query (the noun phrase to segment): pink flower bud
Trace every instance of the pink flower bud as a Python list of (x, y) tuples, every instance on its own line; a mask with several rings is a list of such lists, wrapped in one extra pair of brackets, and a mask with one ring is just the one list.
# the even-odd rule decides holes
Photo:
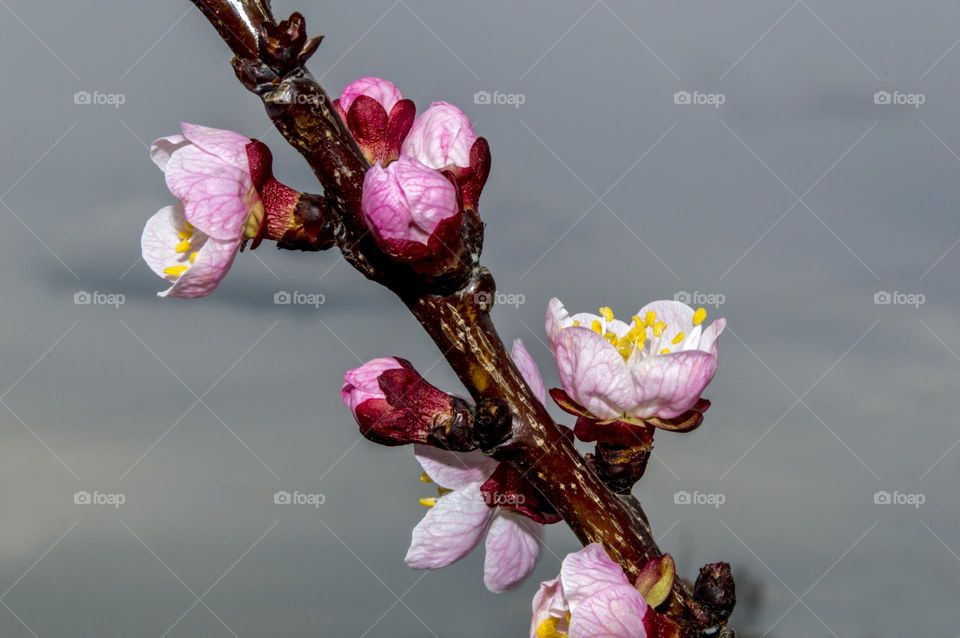
[(363, 191), (362, 206), (365, 217), (378, 244), (390, 256), (426, 270), (436, 270), (455, 259), (463, 245), (460, 231), (461, 221), (457, 190), (447, 177), (409, 157), (403, 157), (385, 168), (377, 162), (366, 174)]
[(403, 99), (398, 89), (389, 81), (373, 77), (363, 77), (346, 87), (340, 99), (334, 101), (334, 106), (370, 163), (380, 162), (386, 165), (399, 157), (401, 146), (413, 123), (416, 109), (412, 101)]
[(373, 99), (379, 103), (389, 115), (395, 105), (404, 98), (396, 86), (387, 80), (375, 77), (361, 77), (345, 87), (339, 100), (340, 106), (345, 113), (349, 112), (355, 100), (360, 96), (365, 96)]
[(409, 134), (403, 144), (401, 154), (414, 157), (427, 166), (438, 170), (453, 167), (468, 168), (471, 164), (471, 151), (478, 138), (474, 132), (467, 116), (457, 107), (446, 102), (435, 102), (423, 113), (417, 117)]

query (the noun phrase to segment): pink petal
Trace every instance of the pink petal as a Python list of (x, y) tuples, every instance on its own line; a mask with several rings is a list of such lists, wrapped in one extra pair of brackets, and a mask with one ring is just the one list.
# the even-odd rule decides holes
[(565, 557), (561, 567), (561, 580), (566, 598), (571, 610), (576, 611), (578, 606), (588, 598), (605, 589), (626, 586), (630, 587), (629, 581), (619, 564), (611, 560), (600, 543), (593, 543), (576, 552)]
[(695, 405), (703, 391), (712, 379), (717, 369), (717, 356), (696, 350), (667, 354), (668, 355), (653, 355), (642, 358), (631, 358), (630, 373), (636, 386), (636, 405), (629, 411), (629, 416), (639, 418), (655, 416), (667, 419), (679, 416)]
[(573, 613), (568, 634), (569, 638), (647, 638), (646, 626), (643, 621), (648, 607), (641, 594), (630, 585), (621, 585), (600, 591), (583, 602)]
[(551, 349), (553, 349), (557, 337), (562, 330), (570, 325), (572, 321), (562, 302), (558, 298), (554, 298), (549, 301), (546, 317), (546, 333), (551, 345)]
[(378, 162), (366, 174), (362, 196), (362, 208), (368, 223), (376, 236), (382, 239), (410, 241), (426, 244), (440, 223), (458, 213), (457, 191), (453, 184), (439, 172), (428, 168), (411, 158), (402, 158), (385, 169)]
[(195, 263), (181, 276), (177, 280), (169, 290), (158, 295), (162, 297), (189, 298), (198, 298), (208, 296), (216, 289), (229, 270), (239, 251), (240, 246), (238, 241), (226, 242), (208, 238), (200, 249)]
[(458, 490), (464, 489), (471, 485), (483, 483), (491, 476), (498, 466), (497, 462), (478, 451), (463, 453), (456, 453), (430, 446), (416, 444), (414, 448), (415, 457), (429, 477), (438, 485), (447, 489)]
[(236, 132), (212, 128), (186, 123), (181, 123), (183, 135), (191, 142), (207, 153), (212, 154), (237, 169), (249, 173), (249, 165), (246, 147), (252, 140)]
[(468, 117), (457, 107), (447, 102), (435, 102), (423, 113), (417, 117), (401, 149), (401, 155), (414, 157), (432, 169), (441, 169), (454, 165), (464, 168), (470, 167), (470, 154), (477, 137), (473, 130)]
[[(645, 318), (648, 312), (652, 311), (656, 313), (656, 320), (664, 322), (668, 325), (659, 338), (659, 343), (673, 350), (672, 341), (680, 332), (689, 333), (693, 327), (694, 310), (689, 306), (681, 302), (672, 300), (663, 300), (650, 303), (639, 310), (637, 314), (640, 318)], [(659, 352), (660, 348), (655, 346), (654, 352)]]
[(530, 638), (537, 638), (537, 630), (543, 622), (550, 617), (559, 618), (565, 618), (569, 610), (559, 577), (548, 581), (541, 582), (538, 590), (534, 597), (532, 605), (532, 617), (530, 633)]
[(479, 490), (479, 485), (475, 484), (464, 489), (452, 492), (441, 497), (412, 532), (412, 542), (405, 558), (406, 565), (418, 569), (436, 569), (448, 566), (467, 555), (478, 543), (496, 512), (486, 505)]
[(726, 321), (723, 317), (715, 321), (707, 328), (703, 331), (699, 346), (700, 350), (716, 355), (717, 353), (717, 340), (724, 330), (726, 325)]
[(355, 99), (361, 95), (369, 97), (381, 104), (388, 115), (396, 104), (403, 98), (399, 90), (392, 82), (378, 77), (361, 77), (345, 87), (340, 98), (340, 105), (344, 112), (348, 114)]
[(252, 207), (251, 195), (255, 196), (249, 174), (200, 149), (196, 146), (188, 146), (174, 153), (167, 164), (166, 179), (169, 190), (184, 203), (185, 213), (191, 224), (209, 236), (225, 241), (242, 239), (244, 225)]
[(403, 367), (394, 357), (374, 359), (353, 370), (348, 371), (344, 376), (344, 382), (341, 392), (341, 399), (355, 414), (357, 406), (369, 399), (383, 399), (385, 395), (379, 386), (379, 377), (384, 371)]
[(159, 211), (147, 221), (141, 239), (141, 247), (143, 259), (155, 274), (161, 277), (166, 278), (164, 270), (178, 262), (179, 256), (174, 250), (179, 241), (178, 233), (185, 228), (185, 219), (181, 206), (167, 206)]
[(166, 165), (173, 153), (190, 143), (181, 135), (168, 136), (170, 137), (161, 138), (153, 142), (150, 149), (150, 156), (152, 160), (162, 171), (166, 171)]
[(494, 520), (489, 529), (485, 544), (484, 584), (493, 593), (504, 593), (516, 587), (533, 571), (540, 553), (540, 544), (543, 534), (543, 526), (519, 515), (501, 512)]
[(536, 363), (531, 356), (520, 339), (516, 339), (513, 344), (511, 356), (525, 380), (541, 403), (546, 403), (546, 391), (543, 379)]
[(611, 344), (598, 334), (585, 327), (570, 327), (561, 331), (555, 341), (555, 354), (562, 386), (569, 396), (595, 416), (601, 419), (616, 418), (635, 405), (634, 381), (621, 355)]

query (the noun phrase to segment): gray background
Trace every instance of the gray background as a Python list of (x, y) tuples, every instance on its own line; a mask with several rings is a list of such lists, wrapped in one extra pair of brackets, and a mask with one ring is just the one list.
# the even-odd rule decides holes
[[(463, 106), (493, 145), (494, 170), (481, 207), (489, 226), (487, 257), (503, 292), (524, 298), (494, 311), (504, 339), (524, 338), (551, 385), (558, 381), (541, 333), (547, 299), (559, 295), (574, 310), (612, 305), (620, 315), (682, 291), (724, 295), (721, 370), (707, 394), (715, 402), (702, 429), (688, 436), (659, 435), (656, 461), (638, 491), (664, 544), (688, 577), (709, 560), (733, 562), (745, 596), (738, 623), (756, 636), (956, 636), (960, 540), (956, 486), (960, 474), (956, 273), (960, 263), (960, 127), (957, 123), (960, 11), (952, 1), (783, 0), (658, 2), (339, 0), (277, 3), (278, 14), (301, 9), (313, 31), (328, 35), (311, 67), (333, 93), (363, 73), (393, 78), (421, 107), (442, 98)], [(495, 597), (481, 587), (481, 552), (439, 573), (409, 571), (401, 561), (425, 491), (409, 449), (383, 449), (363, 441), (337, 396), (342, 372), (369, 357), (394, 354), (410, 358), (437, 385), (460, 391), (432, 345), (389, 293), (365, 282), (332, 252), (318, 255), (280, 254), (268, 246), (243, 256), (215, 296), (196, 302), (161, 301), (153, 295), (163, 284), (137, 259), (144, 220), (172, 200), (145, 150), (151, 139), (174, 132), (182, 120), (242, 131), (274, 146), (280, 179), (308, 190), (316, 183), (230, 72), (227, 49), (187, 1), (0, 0), (2, 151), (0, 158), (0, 436), (0, 636), (15, 638), (130, 636), (525, 636), (531, 594), (577, 543), (562, 525), (549, 529), (541, 564), (518, 593)], [(273, 505), (278, 489), (326, 495), (321, 508)], [(273, 305), (281, 290), (325, 294), (321, 308)], [(74, 505), (74, 492), (123, 493), (122, 508)], [(73, 304), (79, 291), (124, 294), (121, 308)], [(722, 107), (674, 104), (675, 91), (724, 94)], [(924, 95), (922, 107), (874, 104), (878, 90)], [(525, 96), (521, 108), (473, 103), (478, 90)], [(74, 104), (76, 91), (124, 95), (123, 107)], [(874, 504), (877, 491), (924, 495), (922, 507)], [(874, 304), (878, 291), (923, 294), (922, 306)], [(724, 495), (722, 507), (674, 504), (681, 491)]]

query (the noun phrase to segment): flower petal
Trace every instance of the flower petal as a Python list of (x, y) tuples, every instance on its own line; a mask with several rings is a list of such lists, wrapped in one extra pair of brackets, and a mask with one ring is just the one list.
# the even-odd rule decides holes
[(402, 155), (413, 157), (433, 169), (442, 169), (453, 165), (464, 168), (470, 167), (472, 147), (478, 138), (473, 130), (468, 117), (456, 106), (446, 102), (434, 102), (427, 110), (417, 117), (410, 132), (401, 148)]
[(220, 241), (208, 237), (200, 248), (196, 261), (183, 275), (179, 277), (170, 289), (160, 294), (161, 297), (189, 298), (198, 298), (208, 296), (217, 288), (231, 267), (239, 251), (240, 246), (239, 241)]
[(629, 416), (639, 418), (654, 416), (669, 419), (679, 416), (695, 405), (703, 391), (712, 379), (717, 370), (717, 359), (715, 355), (697, 350), (692, 350), (666, 355), (652, 355), (644, 358), (632, 357), (630, 361), (630, 373), (636, 386), (636, 406), (630, 411)]
[(246, 148), (252, 140), (236, 132), (186, 123), (182, 123), (181, 126), (184, 137), (204, 151), (215, 156), (234, 167), (245, 172), (249, 172), (249, 163)]
[(375, 100), (383, 107), (387, 114), (391, 112), (396, 103), (403, 99), (400, 90), (391, 82), (381, 78), (369, 76), (359, 78), (345, 87), (340, 98), (340, 106), (348, 114), (354, 101), (361, 95), (369, 97)]
[(629, 370), (623, 358), (611, 344), (598, 334), (587, 328), (571, 327), (561, 331), (555, 340), (555, 354), (562, 386), (569, 396), (595, 416), (601, 419), (615, 418), (622, 415), (636, 404), (634, 387)]
[(178, 233), (184, 229), (186, 222), (181, 205), (172, 205), (163, 208), (151, 217), (147, 222), (141, 237), (141, 247), (143, 259), (156, 275), (166, 278), (164, 271), (167, 267), (177, 264), (179, 255), (174, 251), (179, 240)]
[(162, 171), (166, 171), (166, 165), (173, 153), (190, 143), (182, 135), (174, 135), (167, 137), (158, 139), (154, 141), (150, 148), (150, 156), (152, 160)]
[(699, 345), (700, 350), (716, 355), (717, 353), (717, 340), (724, 330), (726, 325), (726, 321), (723, 317), (715, 321), (707, 328), (703, 331)]
[(398, 369), (403, 367), (395, 357), (375, 359), (345, 373), (344, 378), (344, 383), (341, 390), (341, 397), (344, 403), (356, 414), (356, 408), (365, 401), (371, 399), (383, 399), (385, 396), (379, 384), (380, 375), (387, 370)]
[(535, 362), (520, 339), (516, 339), (513, 344), (511, 357), (520, 371), (522, 376), (541, 403), (546, 403), (546, 391), (542, 376)]
[(518, 586), (534, 569), (540, 552), (540, 544), (543, 534), (543, 526), (518, 515), (507, 513), (502, 513), (494, 519), (489, 529), (485, 544), (484, 583), (488, 590), (495, 593), (504, 593)]
[(167, 164), (166, 179), (169, 190), (184, 203), (186, 217), (191, 224), (209, 236), (222, 240), (239, 240), (243, 234), (243, 228), (254, 201), (250, 199), (254, 194), (250, 174), (195, 146), (188, 146), (174, 153)]
[(541, 583), (532, 603), (532, 618), (529, 638), (537, 638), (537, 631), (541, 624), (549, 618), (565, 618), (569, 610), (560, 581), (560, 577)]
[(418, 569), (436, 569), (448, 566), (467, 555), (477, 544), (487, 528), (490, 520), (495, 514), (495, 510), (486, 505), (479, 490), (479, 485), (475, 484), (464, 489), (454, 491), (440, 498), (413, 530), (411, 544), (405, 558), (406, 565)]
[(498, 466), (497, 462), (484, 455), (479, 451), (464, 453), (456, 453), (430, 446), (418, 444), (414, 446), (415, 457), (429, 477), (438, 485), (445, 488), (455, 490), (464, 489), (473, 484), (482, 484), (491, 476)]
[(624, 586), (632, 587), (621, 566), (609, 558), (602, 545), (598, 543), (593, 543), (576, 552), (564, 557), (561, 568), (561, 579), (563, 590), (571, 610), (575, 612), (578, 606), (584, 601), (602, 590)]
[(669, 347), (674, 350), (672, 342), (679, 333), (689, 334), (693, 328), (694, 310), (689, 306), (681, 302), (672, 300), (660, 300), (648, 304), (639, 310), (637, 315), (644, 319), (650, 311), (656, 313), (656, 321), (665, 323), (666, 327), (659, 338), (652, 346), (652, 352), (660, 352), (662, 347)]
[(648, 607), (641, 594), (628, 584), (601, 590), (583, 602), (572, 615), (568, 637), (573, 638), (647, 638), (647, 633), (644, 620)]

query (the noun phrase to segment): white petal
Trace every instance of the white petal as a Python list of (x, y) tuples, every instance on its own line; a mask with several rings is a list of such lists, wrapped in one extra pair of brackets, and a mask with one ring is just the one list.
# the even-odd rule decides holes
[(507, 592), (519, 585), (534, 570), (540, 551), (540, 544), (543, 534), (543, 526), (521, 515), (501, 512), (494, 520), (488, 532), (485, 545), (484, 583), (491, 592), (498, 593)]
[(406, 564), (417, 569), (438, 569), (449, 565), (464, 557), (476, 546), (496, 512), (486, 504), (479, 490), (479, 483), (465, 489), (454, 491), (440, 498), (412, 532), (412, 540), (405, 559)]

